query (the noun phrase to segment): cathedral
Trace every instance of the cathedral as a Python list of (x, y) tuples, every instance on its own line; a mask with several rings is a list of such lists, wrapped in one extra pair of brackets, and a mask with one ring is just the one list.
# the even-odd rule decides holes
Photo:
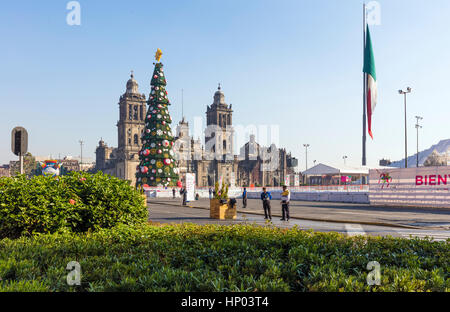
[(119, 97), (119, 121), (117, 122), (118, 138), (118, 148), (108, 147), (104, 141), (100, 140), (96, 150), (96, 165), (95, 169), (122, 179), (130, 180), (133, 186), (136, 181), (135, 172), (136, 174), (136, 167), (139, 163), (138, 153), (141, 147), (141, 136), (145, 128), (146, 104), (146, 98), (144, 94), (140, 94), (138, 88), (138, 84), (134, 78), (133, 72), (126, 85), (126, 90), (124, 94)]
[[(241, 148), (239, 156), (234, 154), (234, 143), (233, 114), (232, 105), (225, 102), (225, 96), (219, 83), (217, 91), (213, 94), (213, 103), (206, 106), (206, 121), (207, 127), (204, 132), (205, 147), (199, 138), (195, 139), (189, 135), (189, 124), (184, 118), (177, 124), (175, 142), (173, 148), (182, 184), (186, 173), (194, 173), (197, 187), (213, 187), (216, 181), (226, 183), (232, 186), (271, 185), (276, 186), (284, 183), (286, 175), (295, 174), (294, 169), (297, 165), (297, 160), (283, 149), (279, 149), (273, 144), (267, 148), (259, 146), (254, 136), (250, 136), (250, 141)], [(95, 170), (131, 181), (131, 185), (135, 185), (136, 179), (135, 175), (139, 160), (138, 154), (142, 144), (141, 139), (145, 126), (146, 107), (147, 103), (145, 95), (139, 93), (138, 85), (132, 73), (126, 85), (126, 91), (119, 99), (119, 119), (117, 123), (118, 137), (118, 147), (110, 147), (101, 139), (96, 149), (96, 165)], [(260, 157), (260, 150), (277, 158), (270, 162), (277, 168), (267, 168), (267, 162)]]
[(176, 139), (174, 149), (181, 176), (187, 173), (195, 173), (196, 177), (196, 186), (202, 187), (214, 186), (215, 181), (224, 182), (232, 186), (237, 185), (236, 177), (238, 176), (238, 158), (234, 155), (233, 144), (233, 139), (234, 131), (232, 125), (232, 106), (225, 103), (225, 97), (219, 84), (218, 90), (214, 93), (213, 103), (207, 107), (206, 115), (207, 127), (205, 130), (205, 148), (203, 148), (200, 139), (194, 140), (189, 134), (189, 125), (183, 118), (177, 127)]

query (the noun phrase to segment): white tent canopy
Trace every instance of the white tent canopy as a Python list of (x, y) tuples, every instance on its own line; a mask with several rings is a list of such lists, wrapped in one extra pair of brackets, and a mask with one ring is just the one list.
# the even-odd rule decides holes
[(368, 175), (369, 171), (369, 167), (349, 167), (345, 166), (339, 167), (333, 167), (320, 163), (319, 164), (307, 170), (302, 172), (303, 175), (315, 176), (332, 175)]

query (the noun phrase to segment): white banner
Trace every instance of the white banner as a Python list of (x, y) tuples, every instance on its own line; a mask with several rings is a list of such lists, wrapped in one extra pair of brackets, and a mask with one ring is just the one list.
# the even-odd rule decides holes
[(284, 185), (286, 186), (290, 186), (290, 175), (285, 175), (284, 180)]
[(370, 170), (369, 175), (369, 200), (371, 204), (378, 205), (405, 206), (434, 207), (445, 207), (450, 208), (450, 166), (441, 166), (439, 167), (399, 168), (377, 170)]
[(195, 200), (195, 174), (193, 173), (186, 173), (185, 181), (187, 194), (187, 201), (191, 201)]
[(300, 182), (299, 175), (295, 174), (294, 177), (294, 186), (299, 186), (300, 184)]

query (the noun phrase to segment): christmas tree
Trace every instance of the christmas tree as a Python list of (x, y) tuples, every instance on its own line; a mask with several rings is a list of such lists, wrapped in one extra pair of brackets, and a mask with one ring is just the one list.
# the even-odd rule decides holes
[(151, 92), (147, 103), (149, 107), (147, 113), (144, 132), (142, 136), (142, 147), (139, 153), (140, 164), (137, 168), (136, 179), (136, 186), (176, 186), (178, 179), (178, 170), (175, 166), (173, 148), (174, 140), (170, 125), (172, 120), (169, 114), (168, 107), (170, 104), (165, 88), (166, 82), (163, 69), (163, 65), (160, 61), (162, 53), (159, 48), (156, 53), (156, 60), (158, 61), (155, 66), (151, 82)]

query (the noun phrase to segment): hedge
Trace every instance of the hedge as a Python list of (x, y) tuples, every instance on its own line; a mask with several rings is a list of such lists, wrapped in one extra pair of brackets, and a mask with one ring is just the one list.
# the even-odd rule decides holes
[(74, 172), (67, 175), (61, 176), (57, 178), (38, 176), (28, 179), (24, 175), (7, 178), (0, 178), (0, 238), (8, 237), (16, 238), (22, 235), (29, 235), (35, 233), (52, 233), (60, 231), (81, 232), (96, 231), (102, 228), (110, 228), (120, 224), (132, 224), (146, 221), (148, 216), (146, 204), (140, 192), (132, 188), (126, 181), (101, 173), (91, 174), (83, 172)]
[[(148, 225), (126, 226), (120, 225), (111, 229), (104, 229), (94, 233), (61, 233), (36, 235), (14, 239), (4, 239), (0, 241), (0, 290), (5, 291), (248, 291), (432, 291), (450, 292), (449, 269), (450, 250), (448, 242), (434, 242), (427, 240), (384, 237), (349, 237), (336, 233), (317, 233), (294, 228), (289, 230), (285, 229), (247, 225), (200, 225), (185, 224), (160, 226)], [(379, 261), (381, 268), (381, 286), (368, 286), (366, 280), (369, 271), (365, 268), (369, 261)], [(66, 265), (71, 261), (78, 261), (81, 266), (81, 286), (68, 286)]]

